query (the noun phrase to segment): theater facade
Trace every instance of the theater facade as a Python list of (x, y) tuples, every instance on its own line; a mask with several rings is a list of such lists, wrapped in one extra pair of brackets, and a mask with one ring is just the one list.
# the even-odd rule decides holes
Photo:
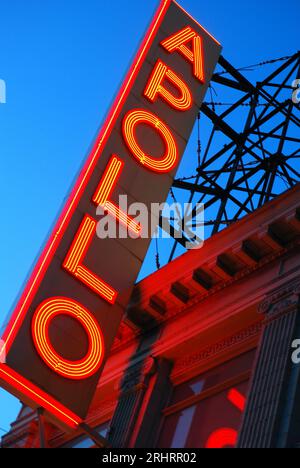
[[(300, 366), (292, 362), (293, 342), (300, 337), (299, 305), (300, 283), (300, 186), (296, 187), (206, 241), (202, 249), (188, 252), (137, 284), (105, 368), (86, 422), (112, 447), (133, 448), (137, 447), (150, 448), (296, 447), (300, 444), (299, 389)], [(17, 419), (12, 423), (11, 430), (2, 440), (2, 447), (39, 447), (41, 442), (40, 420), (35, 412), (24, 405)], [(45, 442), (49, 448), (90, 448), (96, 445), (82, 430), (68, 433), (45, 421)]]

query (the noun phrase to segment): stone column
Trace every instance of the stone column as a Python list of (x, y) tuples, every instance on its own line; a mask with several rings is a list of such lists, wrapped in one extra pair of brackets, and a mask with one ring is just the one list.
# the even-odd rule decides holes
[(151, 384), (146, 396), (145, 407), (141, 413), (140, 422), (137, 428), (137, 436), (134, 444), (135, 448), (154, 448), (157, 441), (162, 420), (162, 412), (166, 405), (169, 399), (172, 387), (172, 384), (170, 380), (170, 374), (172, 369), (173, 363), (166, 359), (156, 359), (156, 372), (152, 379)]
[(259, 310), (265, 317), (260, 344), (258, 348), (255, 366), (250, 388), (250, 392), (238, 444), (238, 448), (273, 448), (287, 445), (288, 435), (291, 429), (291, 408), (295, 403), (296, 388), (299, 388), (298, 379), (294, 373), (299, 371), (293, 366), (291, 357), (293, 351), (291, 345), (294, 339), (300, 338), (299, 315), (299, 303), (300, 285), (299, 281), (287, 284), (266, 298), (260, 306)]
[(153, 358), (147, 358), (146, 362), (140, 362), (134, 366), (131, 366), (129, 370), (126, 373), (120, 388), (120, 396), (110, 427), (108, 442), (113, 448), (127, 448), (129, 444), (135, 425), (148, 383), (149, 377), (152, 373), (154, 364)]
[(172, 365), (170, 361), (163, 359), (155, 359), (149, 356), (142, 367), (136, 366), (127, 373), (121, 387), (121, 395), (111, 424), (111, 428), (109, 436), (109, 444), (116, 448), (126, 448), (133, 444), (136, 448), (153, 448), (156, 441), (158, 430), (160, 426), (162, 411), (169, 396), (171, 385), (169, 378)]

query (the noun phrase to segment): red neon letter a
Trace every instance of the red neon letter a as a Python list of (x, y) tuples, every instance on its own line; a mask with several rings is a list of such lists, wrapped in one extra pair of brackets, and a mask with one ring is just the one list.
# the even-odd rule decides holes
[[(204, 64), (203, 43), (202, 39), (191, 27), (187, 27), (182, 30), (176, 33), (163, 41), (161, 45), (170, 53), (177, 51), (183, 55), (187, 60), (193, 64), (194, 74), (198, 80), (204, 83), (205, 81)], [(188, 42), (192, 44), (192, 48), (187, 47)]]

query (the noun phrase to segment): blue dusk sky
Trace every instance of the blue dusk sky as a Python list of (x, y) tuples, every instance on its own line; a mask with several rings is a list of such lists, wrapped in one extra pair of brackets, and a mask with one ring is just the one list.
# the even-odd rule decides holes
[[(2, 221), (0, 233), (0, 325), (7, 315), (40, 248), (105, 114), (158, 4), (158, 0), (50, 0), (2, 0), (0, 8), (1, 19), (0, 36), (0, 79), (5, 80), (7, 88), (7, 104), (0, 104), (0, 155), (1, 159), (0, 186)], [(292, 54), (299, 49), (299, 5), (297, 0), (228, 0), (224, 1), (180, 0), (181, 4), (193, 15), (222, 43), (224, 56), (237, 67)], [(0, 431), (7, 431), (18, 412), (21, 404), (15, 399), (0, 389)]]

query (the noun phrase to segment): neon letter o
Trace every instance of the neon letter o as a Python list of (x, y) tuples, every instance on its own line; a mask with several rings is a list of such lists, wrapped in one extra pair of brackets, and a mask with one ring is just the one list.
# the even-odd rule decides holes
[[(166, 125), (154, 114), (147, 111), (137, 109), (127, 113), (123, 121), (123, 136), (129, 149), (135, 158), (143, 165), (154, 172), (163, 173), (169, 172), (171, 170), (175, 167), (178, 159), (178, 152), (175, 140), (172, 134)], [(145, 154), (136, 140), (136, 129), (139, 124), (147, 124), (159, 132), (165, 142), (166, 148), (164, 156), (160, 159), (155, 159), (149, 155)]]
[[(36, 349), (43, 360), (49, 367), (58, 374), (68, 379), (79, 380), (85, 379), (95, 374), (100, 367), (104, 357), (104, 339), (100, 327), (90, 312), (77, 302), (70, 299), (58, 297), (47, 300), (41, 304), (35, 313), (32, 322), (32, 334)], [(60, 315), (65, 315), (70, 316), (78, 321), (85, 331), (88, 337), (89, 344), (89, 348), (85, 357), (78, 361), (69, 361), (58, 354), (54, 349), (50, 341), (49, 334), (49, 326), (53, 319)]]

